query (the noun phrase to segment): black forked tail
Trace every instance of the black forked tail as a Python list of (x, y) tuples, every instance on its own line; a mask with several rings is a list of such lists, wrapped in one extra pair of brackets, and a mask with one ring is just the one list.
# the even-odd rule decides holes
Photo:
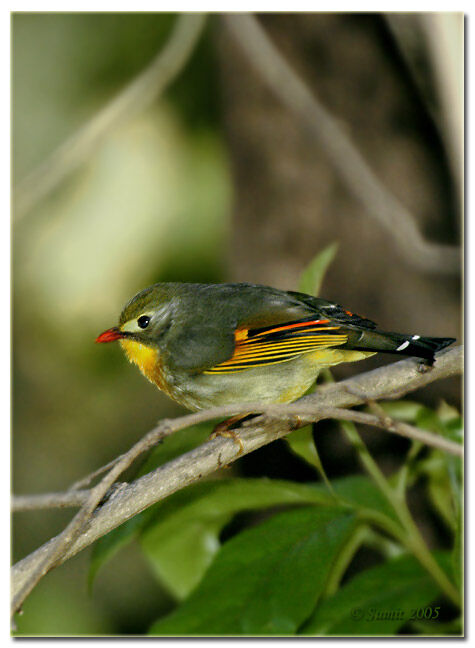
[(420, 358), (426, 360), (428, 364), (433, 364), (434, 360), (434, 354), (453, 343), (455, 339), (449, 338), (422, 337), (418, 335), (411, 335), (375, 330), (377, 331), (365, 331), (358, 341), (347, 347), (360, 350), (377, 351), (406, 356), (410, 356)]
[(397, 338), (398, 345), (394, 350), (395, 353), (422, 358), (428, 360), (431, 365), (434, 361), (434, 354), (448, 346), (454, 342), (456, 338), (420, 337), (416, 335), (410, 336), (402, 336), (402, 335)]

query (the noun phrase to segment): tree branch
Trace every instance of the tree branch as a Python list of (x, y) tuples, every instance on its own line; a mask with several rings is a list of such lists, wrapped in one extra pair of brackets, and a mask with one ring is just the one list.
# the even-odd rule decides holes
[(86, 501), (89, 494), (88, 490), (79, 490), (75, 491), (32, 495), (13, 496), (11, 502), (11, 508), (12, 512), (22, 512), (41, 509), (58, 508), (75, 507), (82, 506)]
[[(340, 408), (323, 408), (316, 412), (314, 406), (295, 405), (295, 406), (279, 405), (274, 409), (270, 410), (270, 415), (265, 415), (261, 418), (269, 423), (272, 418), (282, 423), (283, 417), (297, 416), (302, 424), (328, 419), (344, 420), (376, 427), (395, 434), (417, 441), (434, 448), (462, 458), (464, 454), (463, 446), (439, 435), (402, 422), (396, 421), (386, 415), (383, 409), (381, 416)], [(11, 512), (22, 512), (34, 510), (53, 508), (78, 507), (86, 502), (90, 491), (70, 489), (66, 492), (33, 495), (13, 496), (11, 502)], [(118, 462), (116, 461), (106, 466), (108, 467)]]
[[(101, 506), (97, 506), (107, 490), (131, 461), (161, 438), (176, 431), (197, 423), (246, 411), (264, 412), (258, 425), (253, 421), (239, 432), (246, 454), (289, 433), (295, 426), (295, 413), (304, 422), (322, 419), (321, 411), (331, 408), (343, 408), (361, 404), (367, 400), (397, 398), (437, 380), (461, 373), (464, 348), (460, 346), (441, 353), (432, 369), (424, 373), (419, 372), (419, 363), (412, 359), (403, 360), (341, 382), (321, 386), (312, 394), (289, 406), (252, 404), (216, 408), (162, 422), (126, 453), (99, 484), (89, 491), (86, 503), (63, 533), (48, 542), (12, 567), (12, 581), (13, 611), (17, 610), (26, 596), (46, 571), (70, 558), (99, 538), (146, 508), (220, 468), (224, 464), (230, 464), (240, 457), (235, 443), (227, 439), (216, 438), (177, 458), (120, 490)], [(275, 421), (279, 411), (286, 412), (284, 421)]]
[(351, 141), (342, 130), (335, 119), (312, 93), (270, 40), (254, 16), (247, 14), (230, 14), (223, 17), (224, 22), (248, 58), (250, 63), (260, 74), (264, 81), (285, 106), (299, 117), (327, 154), (340, 176), (354, 196), (360, 201), (367, 211), (390, 235), (401, 257), (410, 265), (422, 271), (444, 274), (459, 274), (461, 265), (460, 247), (429, 242), (421, 234), (413, 215), (393, 194), (384, 187)]
[(463, 446), (457, 443), (439, 435), (416, 427), (403, 422), (396, 421), (387, 416), (381, 417), (363, 412), (359, 412), (335, 409), (335, 415), (330, 418), (334, 418), (377, 427), (384, 430), (422, 443), (426, 445), (454, 455), (462, 458), (464, 455)]
[(148, 67), (85, 125), (62, 144), (43, 162), (18, 184), (14, 191), (14, 201), (15, 217), (17, 221), (50, 193), (73, 171), (89, 158), (108, 133), (126, 119), (133, 117), (147, 108), (179, 74), (189, 59), (202, 32), (205, 22), (205, 15), (196, 13), (179, 15), (170, 38)]

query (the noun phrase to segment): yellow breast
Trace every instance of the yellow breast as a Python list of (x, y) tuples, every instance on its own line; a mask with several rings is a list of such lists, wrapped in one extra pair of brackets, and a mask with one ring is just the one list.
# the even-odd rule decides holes
[(120, 343), (126, 354), (129, 361), (136, 364), (144, 376), (153, 383), (160, 389), (168, 393), (168, 387), (164, 380), (163, 371), (159, 351), (132, 340), (121, 339)]

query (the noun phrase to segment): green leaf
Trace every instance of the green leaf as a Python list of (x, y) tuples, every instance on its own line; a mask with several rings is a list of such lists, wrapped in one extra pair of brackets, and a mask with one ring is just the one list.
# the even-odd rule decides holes
[(463, 566), (463, 544), (464, 540), (463, 531), (463, 512), (461, 506), (456, 519), (456, 523), (454, 539), (454, 543), (451, 560), (452, 572), (457, 587), (460, 587), (462, 582)]
[[(415, 460), (421, 445), (415, 445), (409, 454), (405, 466), (406, 473), (404, 481), (412, 483), (422, 474), (426, 475), (428, 492), (434, 507), (445, 522), (454, 530), (462, 493), (462, 463), (460, 458), (438, 450), (431, 450), (425, 459)], [(463, 421), (458, 411), (443, 400), (436, 411), (414, 401), (399, 400), (379, 403), (385, 412), (392, 418), (414, 424), (418, 427), (438, 434), (458, 443), (463, 444)], [(396, 481), (399, 476), (395, 475)]]
[(445, 471), (434, 474), (433, 472), (429, 477), (427, 486), (430, 499), (434, 507), (446, 524), (453, 530), (455, 530), (456, 520), (456, 513), (454, 508), (454, 504), (447, 473)]
[(313, 437), (312, 426), (310, 425), (294, 431), (285, 437), (285, 439), (293, 453), (297, 455), (316, 468), (319, 472), (322, 468), (319, 456), (315, 446)]
[(332, 481), (333, 490), (339, 498), (341, 503), (345, 503), (354, 507), (358, 510), (365, 509), (373, 510), (387, 517), (397, 521), (398, 518), (394, 510), (380, 490), (370, 478), (364, 475), (352, 475)]
[(418, 427), (432, 431), (461, 444), (463, 443), (463, 421), (456, 409), (443, 402), (436, 411), (426, 407), (422, 408), (416, 417), (415, 422)]
[(443, 399), (437, 409), (437, 413), (442, 422), (447, 424), (451, 422), (460, 420), (460, 414), (456, 408), (450, 405)]
[(415, 420), (415, 423), (418, 427), (443, 435), (445, 430), (443, 423), (439, 418), (436, 412), (429, 408), (425, 407), (420, 410)]
[[(434, 449), (429, 453), (428, 458), (420, 462), (417, 468), (419, 472), (427, 476), (428, 492), (434, 507), (442, 518), (451, 528), (455, 531), (461, 507), (463, 475), (463, 464), (460, 457)], [(460, 444), (463, 444), (463, 421), (456, 409), (443, 402), (436, 411), (426, 408), (420, 412), (416, 419), (416, 426), (430, 430)]]
[(140, 541), (145, 554), (159, 580), (179, 599), (184, 598), (198, 583), (220, 548), (219, 533), (237, 512), (265, 508), (278, 505), (334, 503), (334, 499), (326, 492), (314, 487), (283, 481), (264, 479), (233, 479), (224, 481), (214, 481), (195, 484), (173, 495), (160, 505), (154, 508), (154, 513), (141, 533)]
[(237, 512), (281, 505), (314, 503), (324, 505), (342, 504), (359, 510), (369, 509), (396, 520), (395, 514), (377, 487), (365, 476), (357, 475), (334, 480), (332, 493), (323, 484), (309, 485), (266, 479), (235, 479), (223, 481), (211, 481), (193, 485), (169, 497), (166, 501), (155, 506), (141, 535), (141, 542), (146, 556), (159, 580), (179, 599), (184, 598), (197, 585), (219, 548), (219, 533)]
[(459, 617), (447, 622), (434, 623), (434, 621), (419, 621), (411, 623), (411, 627), (421, 635), (437, 635), (437, 637), (444, 637), (450, 635), (463, 635), (462, 618)]
[(419, 415), (425, 409), (425, 406), (414, 401), (404, 400), (398, 400), (394, 401), (381, 401), (377, 403), (384, 410), (387, 415), (396, 420), (403, 421), (409, 423), (414, 423)]
[[(134, 539), (140, 537), (145, 554), (158, 578), (179, 599), (184, 598), (199, 581), (219, 548), (218, 538), (222, 529), (237, 512), (281, 505), (312, 503), (326, 505), (335, 504), (335, 498), (324, 485), (307, 485), (283, 481), (263, 479), (234, 479), (230, 480), (201, 482), (178, 492), (131, 519), (96, 542), (93, 547), (89, 575), (90, 587), (98, 571), (116, 552)], [(366, 476), (357, 475), (333, 480), (332, 485), (340, 503), (360, 509), (371, 509), (393, 519), (397, 519), (392, 509), (378, 489)], [(164, 451), (161, 445), (157, 450), (159, 455)]]
[(334, 560), (357, 523), (355, 514), (341, 507), (305, 507), (279, 514), (257, 526), (246, 530), (225, 543), (201, 582), (184, 603), (168, 616), (156, 622), (149, 633), (156, 635), (293, 634), (313, 609), (323, 589)]
[(88, 588), (90, 592), (99, 569), (121, 549), (131, 542), (138, 534), (140, 529), (144, 523), (144, 514), (139, 514), (118, 527), (101, 538), (93, 545), (89, 567), (88, 576)]
[(414, 423), (419, 427), (435, 432), (460, 443), (463, 443), (463, 434), (462, 419), (458, 411), (443, 400), (437, 410), (433, 410), (421, 404), (414, 401), (404, 400), (397, 401), (383, 401), (378, 403), (382, 409), (392, 418), (410, 423)]
[(298, 287), (299, 291), (316, 297), (320, 291), (324, 276), (329, 266), (333, 260), (338, 249), (338, 243), (335, 242), (316, 255), (301, 275)]
[(294, 431), (285, 437), (285, 440), (289, 446), (290, 450), (295, 454), (311, 465), (316, 468), (329, 490), (332, 491), (332, 487), (324, 469), (313, 437), (313, 430), (312, 425), (309, 425)]
[(334, 595), (320, 602), (311, 618), (302, 629), (301, 633), (307, 635), (392, 635), (410, 620), (412, 610), (428, 606), (439, 594), (438, 588), (431, 578), (413, 556), (404, 555), (357, 574)]

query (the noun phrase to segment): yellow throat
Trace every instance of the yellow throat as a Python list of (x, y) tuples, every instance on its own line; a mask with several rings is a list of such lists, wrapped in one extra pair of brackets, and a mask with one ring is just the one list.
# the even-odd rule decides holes
[(126, 354), (129, 361), (136, 364), (144, 376), (150, 381), (165, 391), (163, 383), (163, 378), (159, 354), (158, 350), (149, 347), (133, 340), (121, 339), (120, 343)]

